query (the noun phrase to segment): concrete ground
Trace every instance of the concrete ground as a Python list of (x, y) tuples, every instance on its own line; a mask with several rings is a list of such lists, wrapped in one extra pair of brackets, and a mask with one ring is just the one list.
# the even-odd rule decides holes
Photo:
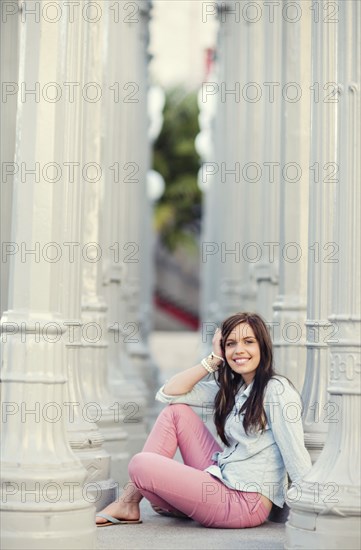
[(149, 549), (160, 550), (209, 550), (213, 549), (224, 550), (252, 549), (277, 550), (283, 549), (285, 534), (284, 525), (268, 522), (259, 527), (247, 529), (216, 529), (206, 528), (190, 520), (177, 519), (160, 516), (153, 511), (148, 502), (143, 500), (141, 504), (141, 515), (143, 523), (139, 525), (124, 525), (100, 528), (97, 529), (98, 539), (98, 548), (102, 550), (145, 550)]
[[(214, 529), (206, 528), (190, 520), (179, 519), (164, 517), (155, 513), (147, 501), (143, 500), (141, 504), (141, 518), (144, 523), (137, 525), (123, 525), (101, 528), (97, 529), (99, 550), (147, 550), (151, 548), (158, 550), (166, 549), (183, 550), (195, 550), (210, 549), (227, 550), (250, 549), (279, 550), (283, 549), (285, 538), (285, 525), (279, 523), (267, 522), (260, 527), (247, 529)], [(200, 343), (198, 334), (194, 332), (154, 332), (150, 343), (153, 356), (160, 369), (160, 379), (161, 383), (177, 372), (195, 364), (199, 358)]]

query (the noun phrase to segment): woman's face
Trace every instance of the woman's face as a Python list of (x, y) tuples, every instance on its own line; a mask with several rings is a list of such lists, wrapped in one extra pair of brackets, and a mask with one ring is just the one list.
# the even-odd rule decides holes
[(242, 322), (235, 327), (229, 335), (225, 343), (225, 353), (228, 364), (232, 370), (242, 376), (247, 386), (252, 382), (260, 362), (260, 349), (259, 344), (251, 327), (248, 323)]

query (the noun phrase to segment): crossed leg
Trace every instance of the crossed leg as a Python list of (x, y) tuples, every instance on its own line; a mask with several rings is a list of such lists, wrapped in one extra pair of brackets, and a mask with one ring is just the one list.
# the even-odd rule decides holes
[[(172, 405), (165, 408), (159, 416), (142, 452), (134, 456), (129, 465), (129, 474), (134, 484), (142, 494), (153, 504), (169, 510), (177, 510), (208, 527), (226, 527), (231, 528), (250, 527), (264, 522), (269, 512), (261, 504), (256, 512), (250, 513), (259, 495), (247, 493), (246, 498), (242, 492), (226, 487), (223, 483), (203, 470), (212, 464), (212, 455), (221, 449), (202, 421), (188, 405)], [(185, 464), (172, 460), (178, 446)]]
[[(254, 504), (255, 493), (247, 493), (247, 500), (242, 492), (228, 488), (220, 481), (203, 470), (212, 464), (212, 455), (221, 448), (197, 414), (188, 405), (178, 404), (166, 407), (160, 414), (145, 444), (142, 452), (134, 456), (129, 465), (129, 472), (131, 479), (120, 499), (107, 507), (104, 511), (116, 517), (135, 519), (139, 518), (139, 502), (144, 496), (153, 504), (171, 511), (177, 510), (208, 527), (238, 528), (255, 526), (264, 522), (269, 511), (261, 504), (255, 513), (250, 511)], [(172, 459), (179, 446), (184, 465)], [(98, 524), (105, 521), (99, 518)]]

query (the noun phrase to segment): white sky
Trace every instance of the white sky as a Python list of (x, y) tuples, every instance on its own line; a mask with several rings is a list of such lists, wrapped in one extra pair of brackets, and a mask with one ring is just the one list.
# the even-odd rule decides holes
[(150, 52), (154, 57), (150, 65), (150, 72), (152, 81), (158, 83), (165, 88), (180, 83), (189, 88), (198, 88), (204, 79), (205, 71), (205, 48), (210, 47), (215, 47), (216, 39), (217, 22), (215, 17), (205, 16), (205, 4), (212, 4), (201, 0), (154, 0), (150, 28)]

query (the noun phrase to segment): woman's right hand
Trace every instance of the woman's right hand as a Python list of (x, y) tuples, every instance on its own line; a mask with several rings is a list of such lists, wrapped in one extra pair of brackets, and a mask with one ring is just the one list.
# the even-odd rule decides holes
[(221, 329), (217, 328), (212, 340), (213, 353), (218, 356), (224, 358), (224, 355), (222, 351), (221, 344), (222, 334)]
[[(169, 380), (166, 383), (163, 388), (165, 394), (172, 396), (182, 395), (191, 391), (196, 384), (209, 374), (201, 363), (175, 375)], [(217, 329), (212, 339), (213, 353), (218, 356), (223, 358), (223, 355), (220, 343), (222, 336), (221, 330)], [(218, 368), (225, 364), (219, 360)], [(213, 359), (214, 363), (217, 363), (217, 359)], [(216, 368), (216, 364), (212, 365)]]

